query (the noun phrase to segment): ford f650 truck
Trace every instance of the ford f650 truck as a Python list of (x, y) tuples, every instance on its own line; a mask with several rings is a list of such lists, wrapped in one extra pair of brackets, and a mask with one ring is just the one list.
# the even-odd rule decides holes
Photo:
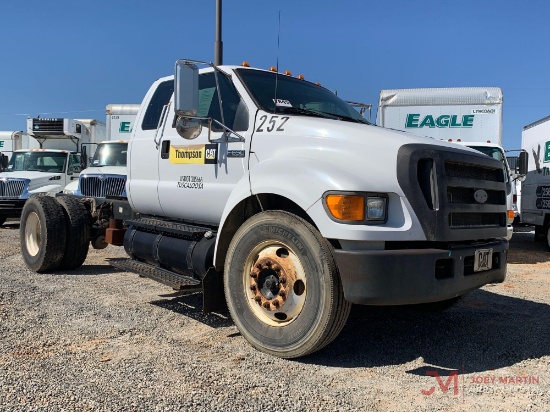
[(240, 66), (219, 66), (188, 60), (177, 61), (175, 75), (154, 81), (141, 105), (128, 147), (127, 200), (115, 198), (76, 200), (75, 196), (32, 197), (24, 207), (20, 232), (22, 254), (27, 266), (38, 273), (81, 265), (89, 244), (90, 229), (104, 230), (107, 243), (123, 245), (130, 258), (114, 264), (180, 290), (202, 288), (205, 311), (216, 310), (226, 302), (237, 328), (255, 348), (276, 356), (294, 359), (325, 347), (339, 334), (347, 319), (351, 304), (390, 305), (448, 302), (486, 284), (503, 281), (506, 273), (506, 187), (503, 163), (470, 149), (369, 124), (356, 110), (320, 85), (286, 74)]

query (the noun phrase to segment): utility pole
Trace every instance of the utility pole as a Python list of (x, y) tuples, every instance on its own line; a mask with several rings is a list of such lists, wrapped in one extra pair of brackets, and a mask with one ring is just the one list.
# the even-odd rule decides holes
[(214, 65), (223, 65), (223, 43), (221, 39), (222, 35), (222, 0), (216, 0), (216, 34), (214, 56)]

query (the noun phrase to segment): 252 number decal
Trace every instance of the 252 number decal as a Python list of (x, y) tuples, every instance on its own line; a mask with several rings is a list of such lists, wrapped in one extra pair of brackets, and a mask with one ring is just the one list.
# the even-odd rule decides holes
[(263, 115), (259, 117), (260, 123), (255, 132), (264, 132), (264, 124), (265, 126), (265, 131), (269, 132), (276, 131), (284, 131), (283, 127), (290, 117), (284, 116), (282, 117), (274, 115), (269, 118), (269, 121), (267, 115)]

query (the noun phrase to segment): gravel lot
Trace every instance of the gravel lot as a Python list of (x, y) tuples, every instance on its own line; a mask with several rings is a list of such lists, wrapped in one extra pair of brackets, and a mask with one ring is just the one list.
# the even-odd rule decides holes
[(354, 307), (348, 323), (339, 337), (324, 350), (299, 360), (282, 360), (257, 352), (248, 345), (226, 314), (205, 315), (200, 312), (201, 294), (170, 298), (171, 289), (133, 274), (117, 271), (109, 266), (108, 259), (125, 255), (122, 248), (109, 247), (102, 251), (92, 250), (84, 266), (76, 271), (52, 274), (37, 274), (27, 270), (20, 256), (18, 224), (15, 220), (0, 229), (0, 410), (105, 411), (161, 410), (226, 411), (332, 411), (473, 410), (488, 411), (544, 410), (550, 403), (550, 256), (542, 243), (534, 243), (530, 228), (519, 227), (512, 240), (506, 282), (473, 292), (452, 309), (440, 314), (424, 313), (412, 308), (388, 308)]

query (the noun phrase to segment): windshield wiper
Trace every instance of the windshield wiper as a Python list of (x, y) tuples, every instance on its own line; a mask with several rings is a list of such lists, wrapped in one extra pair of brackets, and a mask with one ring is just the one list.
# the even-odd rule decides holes
[(302, 115), (326, 118), (338, 119), (338, 117), (329, 113), (326, 113), (314, 110), (309, 109), (305, 109), (297, 107), (285, 107), (287, 106), (279, 107), (281, 106), (275, 108), (276, 113), (277, 112), (295, 114), (302, 114)]
[(341, 120), (348, 121), (365, 124), (369, 124), (370, 125), (371, 123), (365, 119), (357, 119), (350, 116), (345, 115), (341, 114), (328, 113), (319, 111), (319, 113), (321, 113), (333, 116)]

